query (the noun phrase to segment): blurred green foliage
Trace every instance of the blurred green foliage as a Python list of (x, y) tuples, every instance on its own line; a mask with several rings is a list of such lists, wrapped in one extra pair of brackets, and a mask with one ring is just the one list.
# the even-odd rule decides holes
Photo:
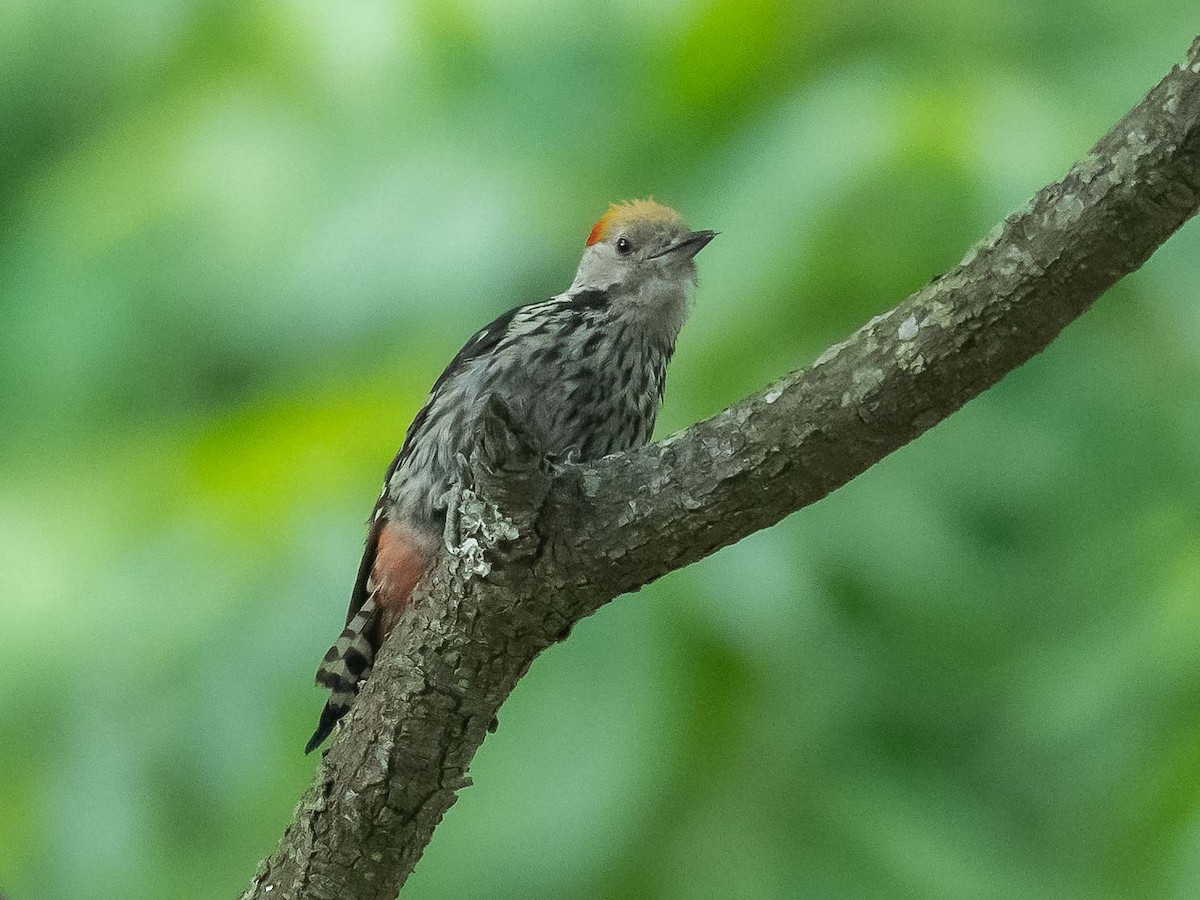
[[(430, 382), (474, 327), (516, 302), (543, 298), (567, 285), (589, 226), (610, 200), (652, 193), (723, 236), (701, 257), (702, 289), (673, 366), (660, 432), (682, 428), (796, 366), (955, 262), (970, 243), (1079, 156), (1180, 57), (1195, 31), (1195, 5), (1177, 0), (897, 0), (703, 0), (487, 3), (483, 0), (65, 3), (4, 0), (0, 8), (0, 451), (0, 886), (11, 899), (233, 897), (279, 835), (316, 762), (300, 754), (322, 700), (310, 677), (339, 626), (379, 478)], [(405, 893), (414, 898), (643, 897), (1185, 898), (1200, 895), (1200, 231), (1191, 225), (1048, 351), (952, 419), (816, 507), (604, 610), (540, 660), (515, 694)]]

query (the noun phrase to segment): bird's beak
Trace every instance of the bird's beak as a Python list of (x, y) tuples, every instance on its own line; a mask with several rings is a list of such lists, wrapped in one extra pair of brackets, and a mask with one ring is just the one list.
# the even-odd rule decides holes
[(709, 230), (690, 232), (648, 258), (658, 258), (670, 254), (679, 253), (688, 258), (693, 257), (711, 241), (719, 233)]

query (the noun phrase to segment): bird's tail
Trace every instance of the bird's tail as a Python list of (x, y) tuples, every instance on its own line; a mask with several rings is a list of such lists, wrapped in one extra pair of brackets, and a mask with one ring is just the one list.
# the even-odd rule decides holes
[(372, 594), (350, 620), (337, 640), (324, 656), (316, 674), (316, 683), (327, 688), (331, 693), (322, 711), (317, 728), (305, 748), (306, 755), (320, 745), (332, 731), (335, 725), (348, 711), (358, 692), (359, 682), (369, 675), (376, 652), (370, 636), (379, 614), (376, 595)]

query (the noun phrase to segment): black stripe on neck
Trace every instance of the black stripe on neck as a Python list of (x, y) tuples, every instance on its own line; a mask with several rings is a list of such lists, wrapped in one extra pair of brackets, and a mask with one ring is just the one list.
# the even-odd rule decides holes
[(570, 295), (569, 307), (576, 310), (594, 310), (606, 308), (609, 302), (609, 295), (607, 291), (595, 289), (585, 289)]

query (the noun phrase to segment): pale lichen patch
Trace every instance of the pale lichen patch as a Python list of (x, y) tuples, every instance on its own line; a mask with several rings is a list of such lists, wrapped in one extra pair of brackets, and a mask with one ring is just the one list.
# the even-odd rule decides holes
[(890, 317), (891, 311), (879, 314), (878, 314), (870, 319), (860, 330), (867, 331), (871, 331), (879, 324), (885, 321)]
[(875, 316), (859, 328), (847, 339), (827, 349), (813, 364), (814, 368), (827, 363), (848, 347), (853, 347), (859, 355), (868, 356), (876, 350), (879, 345), (877, 329), (881, 324), (886, 323), (898, 309), (893, 308)]
[(1027, 249), (1017, 244), (1012, 244), (1006, 248), (997, 266), (997, 271), (1004, 276), (1010, 277), (1022, 271), (1035, 266), (1035, 261)]
[[(659, 442), (660, 449), (664, 450), (671, 447), (687, 436), (688, 432), (686, 429), (675, 432)], [(599, 484), (599, 479), (592, 475), (592, 480), (598, 489)], [(595, 493), (589, 493), (588, 496), (595, 496)], [(585, 489), (588, 487), (585, 477)]]
[(811, 368), (816, 368), (825, 364), (831, 361), (837, 357), (847, 344), (847, 342), (841, 342), (828, 347), (813, 363)]
[(488, 557), (490, 551), (500, 543), (514, 540), (520, 535), (513, 522), (502, 514), (495, 504), (488, 503), (468, 488), (463, 490), (459, 506), (459, 528), (460, 540), (458, 545), (447, 547), (452, 560), (451, 567), (467, 581), (473, 576), (484, 577), (491, 573), (492, 565)]
[(652, 494), (672, 485), (674, 480), (674, 475), (670, 470), (660, 469), (653, 474), (646, 483)]
[[(380, 741), (375, 745), (374, 755), (376, 764), (382, 771), (386, 771), (388, 765), (390, 745), (390, 741)], [(415, 680), (415, 684), (421, 684), (419, 674)]]
[(881, 368), (872, 367), (855, 371), (851, 377), (856, 389), (854, 393), (859, 401), (884, 381), (885, 373)]
[(894, 356), (901, 370), (916, 373), (924, 370), (924, 359), (913, 339), (917, 337), (919, 330), (916, 315), (911, 313), (901, 324), (898, 330), (897, 335), (900, 341), (894, 351)]
[(727, 438), (723, 439), (718, 437), (707, 437), (702, 442), (702, 446), (709, 457), (715, 461), (732, 456), (735, 450), (732, 440)]
[(860, 405), (872, 391), (876, 387), (883, 382), (885, 375), (884, 371), (876, 366), (855, 371), (851, 376), (853, 384), (853, 389), (842, 393), (841, 404), (843, 408)]
[(928, 303), (926, 314), (918, 325), (923, 328), (933, 326), (945, 329), (952, 326), (952, 306), (939, 300), (933, 300)]
[(1005, 223), (1002, 222), (989, 231), (985, 236), (970, 247), (958, 265), (964, 267), (969, 266), (976, 261), (980, 253), (992, 250), (999, 242), (1003, 236)]
[(1085, 212), (1086, 206), (1081, 197), (1076, 194), (1072, 193), (1064, 196), (1053, 208), (1053, 223), (1055, 227), (1063, 228), (1073, 225)]
[(1095, 177), (1104, 170), (1105, 166), (1104, 162), (1094, 155), (1089, 155), (1074, 166), (1074, 172), (1081, 181), (1085, 184), (1090, 184)]
[(1113, 154), (1113, 168), (1116, 182), (1125, 180), (1136, 172), (1139, 154), (1134, 147), (1127, 143)]
[[(601, 479), (593, 472), (586, 472), (582, 478), (582, 486), (584, 495), (590, 498), (598, 495), (601, 487)], [(673, 436), (663, 443), (665, 445), (674, 441), (677, 437)]]

